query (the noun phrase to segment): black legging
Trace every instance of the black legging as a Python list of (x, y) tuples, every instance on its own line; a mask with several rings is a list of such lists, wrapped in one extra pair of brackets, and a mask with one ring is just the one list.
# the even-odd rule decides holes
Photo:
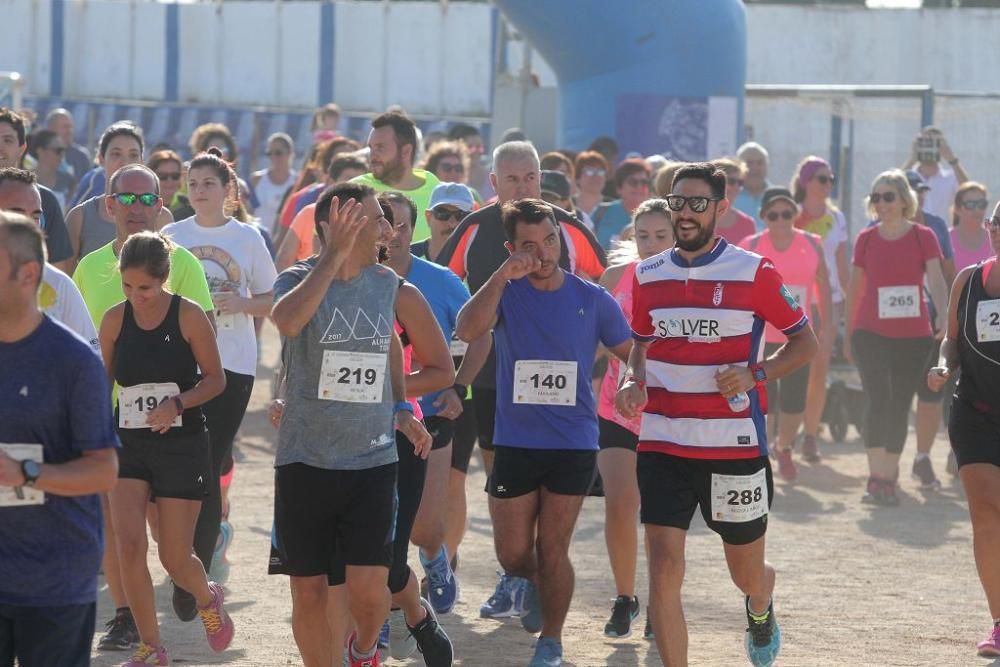
[(219, 534), (222, 513), (221, 492), (219, 479), (222, 474), (232, 468), (232, 450), (234, 439), (244, 417), (254, 384), (254, 377), (225, 370), (226, 387), (223, 393), (203, 405), (211, 446), (212, 473), (213, 477), (208, 486), (208, 493), (203, 501), (196, 527), (194, 542), (194, 550), (208, 572)]
[(852, 337), (852, 348), (861, 379), (865, 397), (865, 407), (863, 420), (865, 444), (867, 448), (884, 448), (890, 454), (900, 454), (904, 447), (908, 429), (909, 410), (919, 382), (925, 377), (925, 361), (935, 341), (930, 337), (912, 338), (889, 338), (868, 331), (856, 330)]
[(391, 593), (396, 594), (403, 590), (408, 582), (411, 572), (407, 562), (410, 537), (422, 496), (426, 475), (427, 461), (415, 455), (413, 445), (406, 436), (396, 430), (396, 443), (398, 456), (397, 483), (398, 507), (395, 529), (393, 549), (393, 562), (389, 572), (389, 588)]

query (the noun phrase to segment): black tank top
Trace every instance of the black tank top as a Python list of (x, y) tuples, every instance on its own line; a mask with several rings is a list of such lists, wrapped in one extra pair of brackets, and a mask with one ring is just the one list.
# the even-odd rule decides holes
[[(960, 331), (958, 343), (961, 373), (956, 393), (958, 398), (981, 411), (1000, 416), (1000, 341), (979, 341), (978, 312), (980, 303), (994, 301), (998, 307), (995, 311), (1000, 312), (1000, 298), (989, 296), (984, 287), (984, 277), (991, 270), (996, 270), (995, 260), (989, 260), (980, 264), (974, 269), (960, 295), (958, 306), (958, 316)], [(986, 321), (994, 327), (1000, 325), (1000, 315), (987, 315)]]
[[(114, 378), (119, 385), (125, 387), (147, 383), (176, 383), (181, 392), (190, 390), (198, 381), (198, 367), (189, 343), (183, 338), (179, 320), (181, 297), (173, 294), (166, 316), (156, 328), (147, 331), (139, 327), (134, 318), (131, 304), (126, 300), (122, 326), (116, 344), (113, 362)], [(172, 428), (160, 437), (187, 435), (200, 432), (206, 427), (201, 407), (186, 408), (182, 416), (182, 426)], [(127, 429), (132, 433), (149, 433), (148, 429)], [(118, 417), (118, 409), (116, 404), (116, 422)]]

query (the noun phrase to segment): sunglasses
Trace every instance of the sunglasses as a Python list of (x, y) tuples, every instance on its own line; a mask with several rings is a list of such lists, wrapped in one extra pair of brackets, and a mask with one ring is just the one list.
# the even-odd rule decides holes
[(465, 172), (464, 166), (460, 163), (440, 163), (438, 168), (442, 171), (446, 173), (456, 173), (460, 174)]
[(625, 184), (632, 187), (649, 187), (650, 183), (650, 179), (630, 178), (624, 181)]
[(432, 214), (435, 220), (443, 222), (453, 218), (460, 223), (468, 213), (457, 209), (448, 210), (450, 209), (437, 208), (432, 211)]
[(794, 212), (786, 209), (786, 210), (780, 212), (772, 211), (766, 214), (766, 219), (771, 222), (775, 222), (779, 220), (779, 218), (787, 221), (792, 220), (795, 216)]
[(742, 187), (744, 184), (744, 180), (736, 177), (727, 177), (726, 182), (727, 180), (727, 185), (732, 186), (738, 186)]
[(896, 199), (896, 194), (892, 192), (888, 192), (884, 193), (874, 193), (870, 194), (869, 199), (872, 204), (878, 204), (881, 202), (889, 203), (893, 203)]
[(984, 210), (988, 207), (988, 203), (986, 199), (977, 199), (975, 200), (966, 200), (961, 203), (961, 208), (968, 210)]
[(150, 193), (137, 194), (135, 193), (124, 192), (111, 195), (117, 202), (124, 206), (132, 206), (137, 200), (143, 205), (147, 207), (151, 207), (155, 205), (160, 198), (158, 194)]
[(599, 168), (584, 168), (581, 172), (582, 176), (595, 177), (606, 177), (606, 170)]
[(46, 150), (53, 152), (59, 155), (65, 154), (66, 148), (61, 146), (55, 147), (46, 147)]
[(835, 177), (832, 175), (826, 176), (828, 175), (817, 175), (814, 180), (815, 180), (822, 185), (832, 184), (835, 180)]
[(288, 151), (274, 150), (270, 150), (265, 152), (266, 157), (283, 157), (288, 155)]
[(157, 177), (161, 182), (166, 181), (178, 181), (182, 178), (180, 172), (170, 172), (166, 173), (157, 173)]
[(706, 210), (710, 202), (716, 202), (720, 201), (719, 199), (699, 196), (687, 197), (679, 195), (670, 195), (665, 198), (669, 209), (674, 212), (679, 212), (683, 210), (686, 204), (694, 213), (701, 213)]

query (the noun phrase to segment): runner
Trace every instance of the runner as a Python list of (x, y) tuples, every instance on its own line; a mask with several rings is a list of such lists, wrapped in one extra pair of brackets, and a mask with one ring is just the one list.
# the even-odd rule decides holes
[[(641, 507), (649, 561), (650, 607), (658, 652), (665, 665), (687, 665), (688, 636), (681, 603), (686, 533), (698, 505), (707, 525), (721, 536), (731, 578), (744, 595), (748, 628), (744, 639), (749, 661), (757, 667), (772, 665), (780, 648), (781, 634), (772, 608), (775, 570), (765, 559), (765, 534), (773, 489), (766, 437), (764, 383), (786, 376), (809, 361), (818, 346), (806, 317), (769, 260), (729, 245), (715, 234), (716, 222), (727, 210), (725, 173), (706, 163), (684, 165), (677, 172), (668, 198), (677, 246), (667, 255), (652, 258), (638, 265), (633, 295), (633, 323), (636, 339), (624, 381), (616, 397), (616, 407), (625, 418), (642, 418), (637, 460)], [(763, 324), (773, 323), (790, 341), (766, 361), (759, 346)]]
[(40, 312), (37, 296), (45, 262), (43, 236), (36, 223), (20, 215), (0, 213), (0, 369), (0, 456), (0, 652), (3, 665), (88, 667), (96, 617), (97, 577), (101, 556), (101, 516), (99, 495), (114, 487), (118, 445), (111, 419), (106, 373), (88, 343)]
[[(744, 213), (735, 206), (731, 206), (718, 222), (717, 233), (731, 244), (736, 245), (757, 231), (755, 218)], [(742, 192), (746, 176), (746, 167), (739, 159), (727, 158), (713, 160), (713, 164), (725, 172), (727, 180), (727, 186), (726, 199), (731, 202), (736, 201)]]
[[(115, 305), (125, 300), (118, 263), (118, 256), (124, 243), (133, 233), (154, 230), (163, 202), (157, 195), (159, 184), (154, 173), (139, 162), (121, 168), (111, 177), (107, 195), (102, 196), (106, 207), (116, 226), (116, 239), (82, 258), (73, 275), (73, 281), (79, 289), (95, 326), (99, 326), (106, 312)], [(105, 511), (105, 545), (103, 571), (117, 614), (107, 625), (107, 632), (98, 643), (98, 650), (128, 650), (139, 640), (120, 580), (114, 527), (105, 498), (101, 508)], [(204, 271), (196, 258), (186, 249), (174, 246), (171, 255), (170, 291), (194, 301), (211, 315), (214, 309)]]
[(267, 140), (266, 155), (269, 161), (269, 168), (254, 172), (251, 176), (250, 185), (257, 199), (260, 203), (255, 212), (262, 226), (271, 234), (275, 233), (279, 209), (287, 191), (292, 187), (297, 178), (298, 172), (292, 167), (295, 157), (293, 140), (287, 133), (279, 132), (271, 135)]
[(495, 459), (488, 481), (489, 503), (498, 560), (508, 574), (525, 579), (523, 627), (530, 632), (542, 631), (528, 667), (557, 667), (562, 664), (562, 633), (575, 582), (568, 551), (578, 513), (595, 477), (598, 428), (591, 378), (598, 345), (603, 344), (616, 356), (625, 359), (631, 346), (630, 330), (619, 306), (605, 290), (559, 268), (560, 230), (553, 208), (539, 199), (524, 199), (502, 205), (502, 220), (511, 255), (461, 311), (457, 325), (459, 337), (470, 343), (494, 330), (497, 352)]
[(960, 270), (977, 264), (993, 256), (991, 240), (988, 233), (984, 228), (983, 220), (988, 206), (988, 193), (985, 186), (978, 182), (968, 181), (960, 185), (955, 193), (953, 205), (953, 227), (950, 231), (950, 237), (955, 257), (956, 268)]
[[(978, 656), (985, 657), (1000, 657), (1000, 561), (996, 556), (1000, 549), (1000, 449), (996, 446), (1000, 433), (1000, 376), (997, 371), (1000, 366), (1000, 272), (995, 270), (996, 256), (978, 265), (964, 268), (953, 283), (949, 304), (946, 337), (942, 340), (939, 364), (927, 374), (927, 385), (936, 392), (945, 387), (951, 375), (962, 369), (950, 417), (949, 434), (959, 468), (959, 476), (968, 499), (974, 538), (974, 557), (993, 621), (990, 637), (977, 644)], [(1000, 205), (994, 211), (988, 226), (995, 256), (1000, 250)]]
[(427, 208), (424, 213), (427, 225), (430, 230), (430, 237), (411, 244), (410, 252), (416, 256), (434, 262), (451, 235), (458, 226), (476, 207), (474, 196), (470, 188), (464, 184), (454, 183), (440, 183), (433, 189)]
[(941, 267), (941, 250), (935, 235), (929, 228), (910, 222), (915, 213), (917, 200), (903, 172), (890, 169), (876, 177), (867, 204), (870, 219), (878, 219), (879, 223), (862, 231), (856, 239), (850, 287), (847, 293), (846, 325), (844, 351), (849, 360), (856, 360), (866, 399), (863, 434), (869, 462), (870, 474), (863, 502), (880, 505), (898, 505), (897, 486), (899, 460), (907, 436), (910, 405), (926, 368), (925, 361), (933, 345), (934, 332), (943, 332), (940, 312), (931, 323), (922, 290), (926, 276), (932, 301), (938, 304), (945, 303), (945, 285)]
[[(344, 183), (325, 192), (317, 203), (317, 228), (322, 244), (320, 254), (281, 273), (275, 284), (272, 318), (286, 341), (287, 398), (279, 429), (275, 482), (275, 517), (269, 573), (291, 575), (293, 633), (305, 667), (330, 667), (348, 621), (342, 609), (347, 603), (357, 628), (347, 643), (351, 667), (377, 667), (377, 638), (391, 606), (386, 584), (393, 555), (397, 462), (393, 423), (414, 445), (415, 455), (424, 458), (430, 452), (431, 438), (413, 414), (413, 406), (406, 401), (401, 346), (392, 330), (399, 278), (389, 269), (376, 265), (376, 245), (392, 233), (370, 187)], [(414, 633), (436, 632), (433, 614), (429, 613)]]
[[(199, 517), (194, 541), (196, 553), (216, 580), (224, 584), (228, 574), (225, 555), (234, 535), (229, 519), (229, 505), (222, 497), (219, 479), (233, 471), (232, 449), (234, 440), (245, 413), (253, 387), (257, 364), (257, 341), (253, 317), (268, 317), (272, 300), (271, 292), (276, 276), (275, 269), (262, 237), (254, 227), (239, 222), (228, 215), (239, 204), (236, 175), (215, 148), (192, 159), (187, 172), (188, 194), (196, 215), (163, 228), (163, 234), (201, 260), (214, 301), (218, 344), (226, 379), (225, 391), (205, 404), (203, 408), (210, 436), (212, 475)], [(191, 620), (196, 612), (194, 600), (182, 590), (175, 590), (174, 603), (182, 620)]]
[[(623, 368), (619, 360), (611, 357), (602, 383), (598, 406), (600, 451), (597, 459), (605, 495), (605, 539), (617, 593), (610, 618), (605, 626), (604, 635), (615, 639), (631, 636), (631, 627), (640, 610), (639, 600), (635, 593), (635, 579), (638, 544), (637, 520), (639, 508), (639, 492), (636, 479), (636, 449), (640, 424), (638, 419), (626, 420), (614, 410), (614, 400)], [(600, 282), (615, 298), (630, 323), (632, 316), (632, 293), (636, 266), (638, 262), (668, 250), (674, 243), (669, 208), (663, 199), (651, 199), (639, 205), (634, 214), (636, 241), (624, 244), (609, 257), (610, 268), (602, 275)], [(645, 637), (652, 640), (652, 628), (647, 614)]]
[[(784, 188), (770, 188), (763, 193), (760, 217), (765, 223), (767, 229), (740, 242), (740, 247), (770, 259), (786, 282), (786, 286), (804, 312), (811, 313), (816, 308), (821, 315), (822, 329), (819, 334), (820, 342), (834, 336), (830, 283), (823, 253), (822, 239), (818, 236), (795, 228), (793, 222), (800, 212), (791, 192)], [(769, 437), (775, 437), (773, 452), (778, 464), (779, 475), (787, 482), (794, 482), (797, 476), (797, 469), (792, 459), (792, 448), (805, 411), (809, 369), (807, 364), (780, 380), (773, 380), (767, 384), (768, 426)], [(769, 323), (765, 328), (764, 358), (772, 357), (788, 338)]]
[(224, 607), (224, 593), (221, 585), (208, 580), (201, 562), (192, 552), (195, 526), (203, 497), (211, 480), (209, 440), (201, 405), (223, 392), (225, 381), (211, 323), (198, 304), (163, 289), (170, 272), (171, 242), (154, 232), (140, 232), (130, 237), (121, 247), (119, 269), (126, 301), (107, 310), (98, 333), (106, 369), (120, 388), (115, 415), (121, 446), (118, 483), (110, 493), (110, 498), (123, 584), (141, 641), (125, 667), (170, 664), (161, 640), (154, 593), (147, 562), (146, 514), (149, 501), (156, 504), (158, 516), (158, 555), (170, 578), (194, 595), (209, 645), (215, 653), (226, 650), (233, 639), (234, 626)]
[[(460, 278), (465, 279), (472, 293), (478, 291), (509, 257), (500, 210), (504, 203), (524, 198), (540, 198), (540, 166), (537, 150), (527, 141), (515, 141), (502, 144), (493, 151), (493, 171), (490, 176), (492, 187), (497, 193), (497, 202), (473, 213), (465, 218), (446, 243), (436, 261), (447, 266)], [(556, 208), (554, 212), (560, 228), (560, 245), (559, 265), (563, 270), (584, 275), (596, 281), (603, 272), (606, 264), (605, 255), (592, 233), (568, 213)], [(487, 475), (493, 467), (493, 435), (497, 401), (495, 383), (495, 358), (493, 350), (473, 384), (473, 400), (478, 430), (478, 441)], [(502, 618), (520, 615), (520, 582), (501, 573), (495, 592), (480, 608), (481, 617)]]

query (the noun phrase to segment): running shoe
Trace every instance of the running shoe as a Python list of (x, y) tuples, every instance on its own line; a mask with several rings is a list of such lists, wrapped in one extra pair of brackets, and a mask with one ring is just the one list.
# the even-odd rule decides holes
[(219, 583), (224, 584), (228, 579), (230, 568), (230, 564), (226, 555), (233, 539), (234, 533), (231, 523), (224, 519), (220, 524), (220, 529), (215, 550), (214, 550), (209, 571), (209, 575), (211, 579)]
[(541, 631), (542, 623), (542, 619), (541, 606), (537, 588), (532, 582), (526, 579), (521, 579), (523, 587), (521, 613), (520, 615), (522, 626), (527, 632), (534, 634)]
[(774, 663), (780, 650), (781, 640), (780, 629), (773, 610), (773, 602), (769, 603), (767, 611), (762, 614), (751, 613), (748, 595), (745, 599), (745, 604), (748, 626), (745, 637), (745, 646), (748, 658), (754, 667), (771, 667)]
[(480, 617), (497, 619), (510, 617), (519, 615), (519, 610), (514, 607), (514, 595), (518, 579), (502, 572), (496, 571), (500, 578), (493, 594), (480, 608)]
[(554, 639), (544, 637), (540, 637), (535, 646), (535, 652), (530, 662), (528, 663), (528, 667), (560, 667), (562, 664), (562, 644)]
[(446, 547), (442, 546), (436, 556), (431, 561), (425, 560), (421, 551), (420, 560), (427, 576), (428, 586), (428, 599), (436, 614), (442, 615), (450, 613), (453, 608), (458, 596), (458, 581), (451, 569)]
[(153, 666), (164, 667), (170, 665), (166, 650), (161, 646), (153, 646), (141, 641), (129, 661), (122, 664), (122, 667), (142, 667)]
[(453, 644), (439, 623), (431, 604), (427, 600), (422, 598), (421, 603), (427, 613), (424, 619), (414, 627), (408, 629), (421, 653), (426, 667), (451, 667), (453, 660)]
[(899, 505), (900, 501), (897, 495), (895, 482), (874, 477), (870, 477), (867, 483), (867, 489), (862, 498), (862, 503), (867, 504), (890, 507)]
[(775, 449), (774, 454), (776, 460), (778, 464), (778, 472), (780, 477), (787, 482), (794, 482), (797, 476), (797, 469), (795, 464), (792, 459), (792, 453), (790, 449)]
[(637, 617), (639, 613), (639, 602), (636, 596), (632, 597), (621, 595), (614, 600), (612, 614), (604, 629), (604, 636), (612, 638), (629, 638), (632, 633), (632, 623)]
[(204, 626), (208, 642), (213, 651), (222, 652), (231, 644), (234, 633), (234, 625), (230, 617), (224, 608), (224, 592), (222, 586), (215, 582), (209, 582), (208, 586), (213, 596), (213, 600), (207, 605), (198, 609), (198, 613)]
[(348, 641), (347, 654), (349, 657), (348, 667), (380, 667), (381, 663), (381, 659), (378, 650), (375, 651), (374, 655), (368, 658), (362, 658), (356, 657), (354, 649), (354, 644), (356, 637), (356, 633), (352, 633)]
[(812, 463), (820, 462), (821, 458), (818, 443), (816, 437), (812, 435), (803, 435), (801, 439), (801, 451), (803, 460)]
[(99, 639), (98, 650), (107, 651), (126, 651), (132, 648), (140, 641), (130, 609), (122, 608), (117, 611), (115, 617), (105, 625), (107, 632)]
[(390, 645), (390, 620), (387, 618), (381, 629), (377, 642), (379, 649), (388, 649)]
[(920, 491), (933, 491), (941, 488), (941, 483), (934, 472), (930, 458), (927, 455), (913, 459), (912, 474), (913, 479), (920, 482)]
[(412, 655), (417, 648), (417, 643), (407, 626), (404, 614), (401, 609), (391, 609), (388, 622), (389, 628), (389, 633), (388, 642), (389, 654), (393, 659), (402, 660)]
[(977, 652), (980, 657), (996, 657), (1000, 656), (1000, 623), (995, 623), (993, 627), (992, 632), (989, 638), (977, 644)]
[(194, 620), (197, 616), (198, 612), (197, 601), (193, 595), (172, 583), (173, 588), (172, 599), (172, 605), (176, 615), (181, 621), (186, 622)]
[(655, 635), (651, 622), (647, 614), (643, 636), (645, 640), (651, 641), (655, 639)]

